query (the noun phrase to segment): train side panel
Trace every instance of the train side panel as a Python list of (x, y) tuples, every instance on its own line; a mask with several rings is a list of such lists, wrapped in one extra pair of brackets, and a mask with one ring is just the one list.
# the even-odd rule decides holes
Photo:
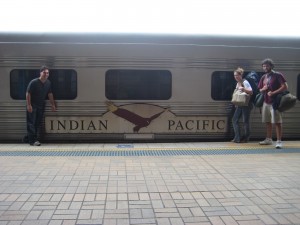
[[(74, 39), (66, 38), (62, 35), (46, 37), (29, 36), (10, 38), (11, 42), (6, 42), (7, 36), (1, 38), (0, 73), (2, 80), (0, 84), (0, 141), (19, 141), (26, 132), (25, 101), (13, 99), (11, 95), (11, 71), (21, 69), (36, 69), (46, 63), (52, 70), (68, 69), (76, 71), (77, 79), (77, 91), (76, 98), (69, 100), (57, 100), (58, 108), (57, 112), (52, 112), (46, 107), (45, 120), (42, 129), (42, 139), (48, 141), (90, 141), (179, 140), (222, 140), (231, 138), (233, 134), (231, 125), (232, 107), (228, 100), (213, 99), (212, 92), (213, 83), (212, 74), (217, 71), (233, 71), (236, 67), (241, 66), (248, 70), (261, 71), (260, 63), (263, 58), (272, 57), (277, 65), (275, 69), (283, 73), (288, 81), (290, 91), (296, 95), (300, 63), (299, 41), (277, 40), (278, 41), (259, 39), (249, 40), (224, 38), (212, 39), (203, 39), (178, 37), (166, 38), (155, 37), (151, 39), (144, 38), (138, 39), (114, 37), (112, 40), (94, 37), (87, 40), (81, 36)], [(167, 99), (107, 99), (106, 77), (109, 70), (156, 71), (169, 71), (171, 75), (171, 96)], [(284, 137), (298, 138), (300, 133), (297, 128), (299, 124), (299, 104), (297, 100), (297, 105), (292, 109), (284, 114)], [(252, 138), (264, 138), (264, 130), (259, 109), (255, 108), (251, 113)]]

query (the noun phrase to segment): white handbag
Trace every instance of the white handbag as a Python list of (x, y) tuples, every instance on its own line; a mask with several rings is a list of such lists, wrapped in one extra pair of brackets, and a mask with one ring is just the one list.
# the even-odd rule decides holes
[(250, 95), (245, 92), (240, 91), (242, 90), (236, 89), (235, 89), (233, 93), (231, 102), (235, 105), (238, 106), (248, 106), (250, 98)]

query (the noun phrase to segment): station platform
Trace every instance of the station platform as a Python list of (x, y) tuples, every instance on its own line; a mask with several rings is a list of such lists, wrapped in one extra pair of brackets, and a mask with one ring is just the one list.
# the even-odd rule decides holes
[(253, 141), (248, 143), (216, 142), (189, 142), (167, 143), (89, 143), (77, 144), (79, 143), (69, 144), (43, 144), (40, 146), (31, 146), (27, 144), (0, 144), (0, 156), (80, 156), (153, 156), (176, 155), (202, 155), (225, 154), (258, 154), (279, 153), (283, 152), (288, 153), (296, 152), (300, 151), (300, 141), (285, 141), (282, 149), (275, 149), (275, 141), (273, 145), (260, 145), (256, 142)]
[(43, 144), (37, 147), (26, 144), (0, 144), (0, 225), (83, 225), (87, 224), (102, 225), (149, 225), (182, 225), (223, 225), (300, 224), (300, 141), (285, 141), (282, 149), (277, 149), (272, 145), (262, 146), (255, 142), (239, 144), (228, 142), (147, 143), (73, 144)]

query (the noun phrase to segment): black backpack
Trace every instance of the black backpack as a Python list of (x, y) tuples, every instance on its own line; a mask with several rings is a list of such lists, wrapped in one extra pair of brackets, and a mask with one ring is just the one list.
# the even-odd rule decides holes
[(256, 96), (259, 92), (258, 86), (259, 78), (258, 74), (254, 71), (252, 71), (248, 73), (244, 78), (245, 79), (248, 81), (251, 86), (253, 93), (250, 99), (250, 100), (253, 104), (255, 101)]

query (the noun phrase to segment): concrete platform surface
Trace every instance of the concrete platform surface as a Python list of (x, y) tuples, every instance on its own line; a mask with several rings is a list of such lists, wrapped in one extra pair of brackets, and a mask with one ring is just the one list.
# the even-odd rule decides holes
[[(174, 225), (223, 225), (300, 224), (300, 141), (284, 142), (284, 148), (278, 151), (272, 146), (260, 146), (256, 143), (238, 144), (223, 142), (162, 143), (118, 144), (43, 144), (40, 148), (22, 144), (0, 144), (0, 225), (82, 225), (86, 224), (111, 225)], [(141, 155), (117, 155), (111, 154), (92, 156), (86, 153), (93, 152), (140, 152), (146, 152)], [(66, 154), (50, 155), (54, 152), (85, 152), (77, 155)], [(146, 155), (147, 151), (167, 152), (159, 155)], [(174, 154), (183, 151), (185, 154)]]

